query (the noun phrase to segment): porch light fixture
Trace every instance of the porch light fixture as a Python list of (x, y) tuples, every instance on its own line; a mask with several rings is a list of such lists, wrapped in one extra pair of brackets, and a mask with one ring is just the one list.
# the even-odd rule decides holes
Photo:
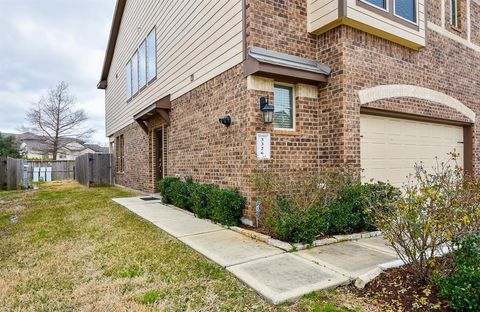
[(265, 123), (271, 123), (273, 122), (274, 108), (272, 105), (269, 105), (269, 101), (268, 97), (261, 97), (260, 100), (260, 109), (263, 113), (264, 124)]

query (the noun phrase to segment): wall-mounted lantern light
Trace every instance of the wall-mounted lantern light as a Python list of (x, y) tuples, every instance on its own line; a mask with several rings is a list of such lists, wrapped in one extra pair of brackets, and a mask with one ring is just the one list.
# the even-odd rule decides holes
[(227, 115), (221, 118), (219, 118), (219, 122), (227, 127), (229, 127), (232, 123), (232, 119), (230, 115)]
[(274, 107), (271, 105), (269, 105), (269, 101), (268, 97), (261, 97), (260, 100), (260, 109), (263, 113), (263, 118), (265, 123), (272, 123), (273, 121), (274, 111)]

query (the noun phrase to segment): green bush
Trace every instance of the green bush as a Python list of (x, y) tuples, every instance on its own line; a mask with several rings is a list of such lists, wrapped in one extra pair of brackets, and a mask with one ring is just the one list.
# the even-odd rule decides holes
[(371, 208), (381, 206), (383, 210), (389, 209), (390, 205), (387, 204), (395, 200), (396, 196), (400, 193), (391, 185), (382, 183), (374, 184), (364, 184), (358, 183), (356, 184), (347, 184), (340, 190), (338, 195), (328, 202), (326, 206), (322, 211), (321, 217), (322, 229), (324, 233), (329, 235), (340, 234), (348, 234), (357, 233), (365, 231), (373, 231), (377, 229), (374, 216), (371, 212)]
[(439, 280), (440, 296), (449, 300), (451, 308), (457, 311), (480, 311), (480, 235), (470, 235), (465, 238), (458, 241), (455, 244), (457, 248), (453, 253), (454, 271), (449, 275)]
[(371, 212), (372, 205), (388, 207), (399, 191), (389, 184), (353, 184), (347, 183), (339, 189), (330, 198), (319, 200), (309, 205), (306, 209), (292, 203), (289, 196), (277, 196), (275, 203), (266, 219), (267, 225), (283, 240), (298, 243), (312, 243), (318, 235), (350, 234), (376, 230), (375, 220)]
[(311, 244), (320, 233), (321, 221), (319, 215), (321, 210), (317, 205), (305, 211), (303, 211), (291, 203), (288, 197), (284, 196), (279, 196), (277, 200), (277, 205), (274, 206), (266, 220), (267, 223), (282, 240), (297, 243), (303, 242)]
[(232, 189), (221, 189), (214, 185), (203, 185), (193, 182), (191, 176), (184, 181), (178, 178), (166, 177), (159, 182), (159, 190), (162, 195), (162, 201), (168, 204), (172, 204), (179, 208), (192, 211), (200, 218), (209, 218), (219, 223), (226, 225), (233, 225), (237, 224), (242, 215), (247, 200), (240, 194), (238, 190)]
[(208, 204), (211, 205), (211, 214), (210, 218), (214, 221), (229, 226), (236, 225), (240, 219), (243, 213), (244, 208), (246, 203), (246, 199), (240, 194), (238, 190), (234, 189), (226, 189), (214, 188), (208, 193), (207, 200)]
[(162, 196), (162, 202), (168, 204), (173, 204), (173, 200), (172, 185), (180, 181), (180, 179), (175, 177), (166, 177), (164, 178), (158, 182), (158, 189)]
[(208, 199), (209, 194), (215, 189), (219, 187), (211, 184), (204, 185), (200, 184), (196, 184), (193, 189), (191, 196), (192, 207), (192, 211), (200, 218), (210, 218), (212, 209)]
[(172, 203), (174, 206), (190, 211), (192, 210), (191, 194), (194, 187), (194, 183), (192, 178), (188, 177), (185, 181), (179, 180), (171, 182), (170, 188)]

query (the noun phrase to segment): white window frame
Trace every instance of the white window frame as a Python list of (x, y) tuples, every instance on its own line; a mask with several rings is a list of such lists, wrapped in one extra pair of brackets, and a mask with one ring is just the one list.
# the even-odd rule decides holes
[(386, 6), (386, 8), (383, 8), (376, 5), (372, 3), (367, 0), (358, 0), (361, 2), (374, 8), (384, 11), (388, 13), (389, 11), (389, 0), (385, 0)]
[[(418, 26), (419, 24), (419, 0), (415, 0), (415, 11), (416, 22), (414, 22), (405, 18), (401, 16), (396, 14), (396, 1), (398, 0), (394, 0), (393, 5), (393, 14), (394, 16), (403, 20), (414, 25)], [(453, 0), (455, 1), (457, 0)]]
[[(138, 67), (139, 91), (144, 89), (147, 86), (148, 82), (148, 67), (147, 60), (148, 62), (147, 55), (147, 47), (146, 40), (144, 40), (140, 45), (138, 49), (137, 50)], [(144, 55), (145, 67), (144, 65), (145, 74), (145, 78), (144, 76), (145, 81), (144, 85), (141, 85), (141, 71), (140, 73), (141, 63), (140, 50), (142, 47), (143, 46), (145, 50)]]
[[(129, 60), (125, 66), (125, 83), (126, 83), (125, 87), (125, 91), (127, 92), (129, 91), (129, 93), (126, 93), (127, 99), (127, 101), (131, 99), (133, 96), (133, 94), (132, 89), (133, 91), (132, 82), (132, 67), (131, 60)], [(130, 82), (129, 81), (130, 90), (126, 87), (128, 87), (127, 83), (128, 81), (127, 70), (129, 70)]]
[[(274, 127), (275, 132), (276, 131), (290, 131), (295, 132), (296, 130), (296, 89), (295, 85), (287, 83), (274, 81), (274, 89), (276, 85), (282, 86), (289, 87), (292, 89), (292, 128), (278, 128)], [(275, 106), (275, 97), (274, 99), (274, 108)], [(274, 119), (275, 117), (275, 112), (274, 114)]]
[[(158, 62), (157, 58), (158, 56), (157, 45), (158, 47), (157, 40), (156, 27), (155, 27), (148, 33), (145, 39), (146, 47), (146, 57), (147, 85), (149, 84), (157, 78), (158, 74)], [(155, 74), (154, 76), (150, 78), (149, 75), (149, 56), (150, 58), (149, 50), (148, 39), (152, 32), (155, 40)]]
[[(450, 24), (455, 27), (459, 27), (459, 13), (458, 0), (450, 0)], [(455, 13), (453, 10), (453, 3), (455, 3)], [(453, 23), (453, 16), (455, 16), (455, 23)]]
[[(132, 97), (134, 97), (140, 92), (139, 83), (139, 57), (138, 50), (135, 50), (135, 52), (131, 58), (132, 70)], [(133, 65), (135, 61), (136, 67), (136, 74), (134, 78), (134, 69)], [(135, 89), (133, 83), (134, 79), (136, 79), (136, 91)]]

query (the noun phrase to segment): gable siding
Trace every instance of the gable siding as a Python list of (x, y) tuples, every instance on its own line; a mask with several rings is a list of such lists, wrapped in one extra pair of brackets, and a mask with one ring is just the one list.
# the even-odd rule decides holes
[[(109, 136), (131, 123), (134, 115), (155, 101), (169, 94), (173, 100), (195, 88), (232, 67), (242, 62), (243, 57), (242, 10), (242, 0), (167, 0), (163, 1), (153, 0), (129, 0), (126, 5), (108, 78), (108, 85), (106, 91), (106, 132)], [(128, 103), (126, 97), (125, 66), (136, 50), (154, 27), (156, 28), (157, 42), (157, 79)], [(192, 73), (195, 79), (191, 81)]]

